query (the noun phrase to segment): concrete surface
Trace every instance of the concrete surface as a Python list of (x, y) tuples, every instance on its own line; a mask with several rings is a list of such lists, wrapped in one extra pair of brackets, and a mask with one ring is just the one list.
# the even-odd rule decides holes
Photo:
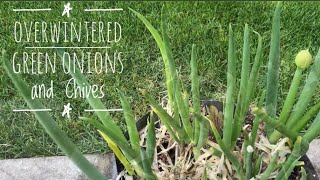
[[(54, 157), (48, 157), (28, 158), (16, 159), (0, 160), (0, 180), (83, 180), (88, 179), (81, 172), (67, 157), (63, 156), (56, 156)], [(86, 158), (92, 163), (104, 174), (110, 179), (114, 179), (117, 175), (117, 170), (115, 164), (115, 159), (114, 155), (110, 153), (111, 154), (99, 155), (86, 155)]]
[(317, 140), (314, 140), (310, 143), (308, 153), (307, 151), (307, 156), (308, 156), (316, 171), (317, 171), (318, 177), (320, 174), (320, 157), (319, 159), (320, 153), (320, 139), (315, 139)]

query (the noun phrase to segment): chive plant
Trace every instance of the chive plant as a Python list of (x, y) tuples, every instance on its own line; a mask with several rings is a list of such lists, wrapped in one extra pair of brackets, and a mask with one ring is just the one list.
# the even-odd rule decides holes
[[(236, 178), (249, 180), (256, 177), (267, 179), (270, 174), (277, 172), (276, 179), (283, 179), (289, 176), (302, 155), (306, 154), (310, 142), (320, 135), (320, 101), (310, 108), (307, 108), (318, 86), (320, 77), (320, 49), (315, 59), (303, 88), (299, 94), (300, 86), (304, 72), (312, 62), (312, 57), (308, 51), (304, 50), (299, 53), (295, 60), (297, 67), (295, 74), (283, 107), (278, 118), (277, 112), (278, 80), (280, 60), (280, 17), (281, 3), (278, 3), (273, 17), (272, 26), (266, 89), (261, 95), (257, 106), (251, 110), (255, 116), (251, 132), (244, 129), (244, 121), (250, 105), (253, 101), (258, 73), (261, 66), (262, 44), (262, 38), (259, 33), (251, 30), (246, 23), (244, 31), (242, 58), (236, 58), (236, 45), (231, 23), (229, 29), (226, 101), (224, 105), (222, 137), (215, 123), (204, 114), (201, 109), (200, 92), (200, 86), (197, 63), (197, 53), (196, 46), (192, 44), (191, 61), (191, 105), (189, 105), (189, 94), (183, 91), (183, 87), (179, 79), (168, 35), (167, 16), (166, 6), (162, 7), (161, 18), (161, 33), (159, 33), (145, 17), (134, 10), (130, 9), (145, 25), (155, 40), (160, 50), (164, 65), (168, 102), (173, 114), (169, 114), (146, 90), (141, 90), (141, 92), (150, 105), (151, 109), (147, 130), (146, 147), (141, 147), (139, 133), (136, 127), (133, 111), (123, 92), (118, 91), (123, 111), (129, 137), (127, 141), (120, 128), (113, 120), (109, 113), (99, 111), (95, 113), (97, 117), (80, 117), (96, 127), (101, 135), (126, 169), (129, 175), (135, 175), (148, 180), (158, 179), (154, 167), (157, 151), (155, 124), (155, 113), (171, 138), (180, 146), (180, 154), (185, 149), (192, 148), (193, 162), (197, 162), (204, 155), (215, 156), (230, 164)], [(46, 112), (34, 112), (36, 117), (45, 130), (67, 156), (91, 179), (107, 179), (94, 166), (87, 161), (76, 146), (57, 125), (52, 117)], [(262, 155), (256, 146), (260, 131), (269, 132), (274, 131), (267, 140), (276, 145), (280, 138), (287, 138), (291, 152), (280, 166), (275, 165), (281, 153), (276, 151), (271, 154), (269, 166), (261, 173)], [(44, 106), (37, 100), (31, 100), (28, 96), (31, 90), (25, 81), (13, 72), (5, 52), (2, 52), (3, 67), (30, 108), (41, 108)], [(66, 66), (76, 70), (70, 73), (80, 87), (88, 86), (89, 82), (85, 78), (69, 59), (63, 56), (63, 49), (58, 52)], [(257, 36), (258, 43), (253, 64), (251, 67), (250, 55), (251, 57), (249, 37), (252, 31)], [(88, 95), (87, 100), (91, 107), (95, 109), (106, 109), (100, 99)], [(241, 67), (240, 91), (235, 90), (238, 82), (236, 71), (237, 67)], [(208, 179), (209, 166), (205, 163), (205, 167), (202, 175), (202, 179)], [(212, 146), (208, 137), (211, 130), (217, 146)], [(241, 151), (236, 142), (241, 136), (243, 140)], [(268, 126), (265, 130), (259, 128), (259, 123), (264, 123)], [(299, 133), (308, 123), (312, 125), (303, 133)], [(306, 172), (302, 169), (302, 179), (306, 178)], [(203, 150), (208, 147), (212, 147), (203, 154)], [(176, 161), (182, 157), (175, 157)], [(239, 64), (238, 59), (242, 60)]]

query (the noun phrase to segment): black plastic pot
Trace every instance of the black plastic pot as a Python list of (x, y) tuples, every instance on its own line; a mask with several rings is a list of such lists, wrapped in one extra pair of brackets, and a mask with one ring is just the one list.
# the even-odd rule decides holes
[(310, 160), (307, 155), (305, 155), (301, 157), (300, 160), (300, 161), (304, 161), (305, 165), (304, 163), (304, 166), (303, 166), (307, 173), (307, 179), (310, 180), (319, 180), (319, 178), (316, 171), (313, 166)]
[[(319, 178), (311, 162), (307, 156), (305, 155), (300, 158), (300, 161), (304, 161), (304, 166), (303, 166), (307, 173), (307, 179), (310, 180), (319, 180)], [(202, 103), (201, 104), (205, 106), (215, 106), (218, 110), (219, 112), (223, 112), (223, 103), (219, 101), (209, 100), (204, 100), (200, 102)], [(136, 122), (136, 126), (138, 130), (139, 131), (140, 131), (146, 127), (148, 122), (148, 119), (150, 115), (150, 113), (147, 113)], [(124, 168), (123, 166), (117, 158), (116, 157), (117, 169), (118, 167), (118, 172), (121, 172)], [(125, 133), (125, 136), (128, 140), (129, 138), (129, 137), (128, 133)]]

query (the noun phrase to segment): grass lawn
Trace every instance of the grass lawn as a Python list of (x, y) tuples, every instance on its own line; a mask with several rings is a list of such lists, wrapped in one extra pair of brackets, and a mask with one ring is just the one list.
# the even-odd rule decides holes
[[(146, 89), (156, 97), (163, 97), (165, 89), (163, 67), (160, 53), (151, 35), (141, 22), (128, 10), (128, 6), (145, 15), (156, 28), (160, 29), (160, 13), (163, 2), (145, 2), (141, 3), (129, 2), (71, 2), (72, 9), (70, 19), (60, 15), (62, 14), (64, 2), (47, 2), (43, 3), (23, 2), (0, 2), (0, 13), (0, 47), (6, 50), (11, 57), (14, 51), (24, 51), (23, 46), (37, 46), (37, 43), (15, 43), (13, 36), (14, 21), (71, 21), (76, 22), (83, 21), (118, 21), (122, 27), (122, 40), (116, 44), (116, 49), (123, 52), (123, 63), (124, 69), (122, 73), (106, 73), (98, 75), (87, 75), (90, 82), (101, 85), (105, 83), (105, 95), (103, 101), (108, 108), (120, 108), (120, 103), (116, 89), (120, 89), (129, 97), (138, 118), (149, 110), (147, 104), (140, 95), (138, 89), (141, 88)], [(208, 99), (222, 99), (225, 92), (226, 78), (228, 24), (232, 23), (237, 39), (238, 56), (241, 56), (242, 39), (244, 24), (248, 23), (250, 28), (263, 35), (264, 45), (263, 59), (264, 65), (260, 72), (257, 94), (266, 86), (266, 63), (268, 58), (271, 24), (271, 17), (275, 6), (274, 2), (169, 2), (168, 6), (169, 18), (169, 29), (174, 56), (182, 79), (187, 85), (185, 89), (190, 90), (189, 82), (191, 46), (194, 42), (198, 47), (198, 61), (201, 79), (201, 97)], [(28, 108), (0, 65), (0, 159), (38, 156), (61, 155), (62, 153), (45, 132), (32, 114), (23, 112), (11, 112), (16, 108)], [(285, 2), (282, 9), (281, 46), (281, 78), (278, 103), (282, 104), (295, 70), (294, 57), (299, 50), (308, 48), (314, 56), (320, 47), (319, 31), (320, 27), (320, 2)], [(88, 103), (83, 99), (68, 99), (65, 95), (64, 88), (70, 76), (63, 73), (39, 75), (21, 74), (31, 85), (38, 82), (49, 84), (50, 80), (54, 80), (55, 94), (53, 99), (41, 99), (46, 107), (54, 109), (51, 114), (84, 153), (106, 152), (108, 149), (93, 127), (78, 119), (79, 116), (91, 116), (93, 113), (83, 113), (83, 109), (89, 108)], [(43, 8), (52, 7), (52, 11), (46, 13), (12, 12), (13, 8)], [(124, 11), (108, 13), (82, 12), (86, 8), (116, 8), (124, 8)], [(64, 104), (70, 102), (73, 109), (70, 121), (60, 115)], [(257, 42), (257, 38), (252, 32), (251, 37), (252, 58)], [(122, 113), (112, 113), (116, 121), (123, 127)], [(313, 103), (320, 98), (320, 87), (313, 98)], [(87, 46), (92, 44), (84, 42), (76, 45)], [(240, 77), (240, 67), (238, 73)]]

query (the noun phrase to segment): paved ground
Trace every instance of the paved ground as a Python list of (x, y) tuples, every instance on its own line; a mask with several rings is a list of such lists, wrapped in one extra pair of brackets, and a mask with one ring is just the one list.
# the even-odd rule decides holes
[[(85, 180), (85, 177), (80, 171), (67, 157), (63, 156), (57, 156), (53, 157), (49, 157), (29, 158), (1, 160), (0, 163), (0, 180), (68, 180)], [(115, 167), (115, 159), (113, 154), (107, 154), (105, 155), (86, 155), (87, 159), (95, 165), (99, 170), (105, 174), (108, 178), (113, 179), (117, 176), (117, 172)]]
[(317, 139), (313, 141), (312, 142), (310, 145), (309, 150), (307, 154), (307, 155), (312, 163), (314, 167), (317, 172), (318, 175), (320, 175), (320, 157), (319, 159), (320, 153), (320, 139)]

